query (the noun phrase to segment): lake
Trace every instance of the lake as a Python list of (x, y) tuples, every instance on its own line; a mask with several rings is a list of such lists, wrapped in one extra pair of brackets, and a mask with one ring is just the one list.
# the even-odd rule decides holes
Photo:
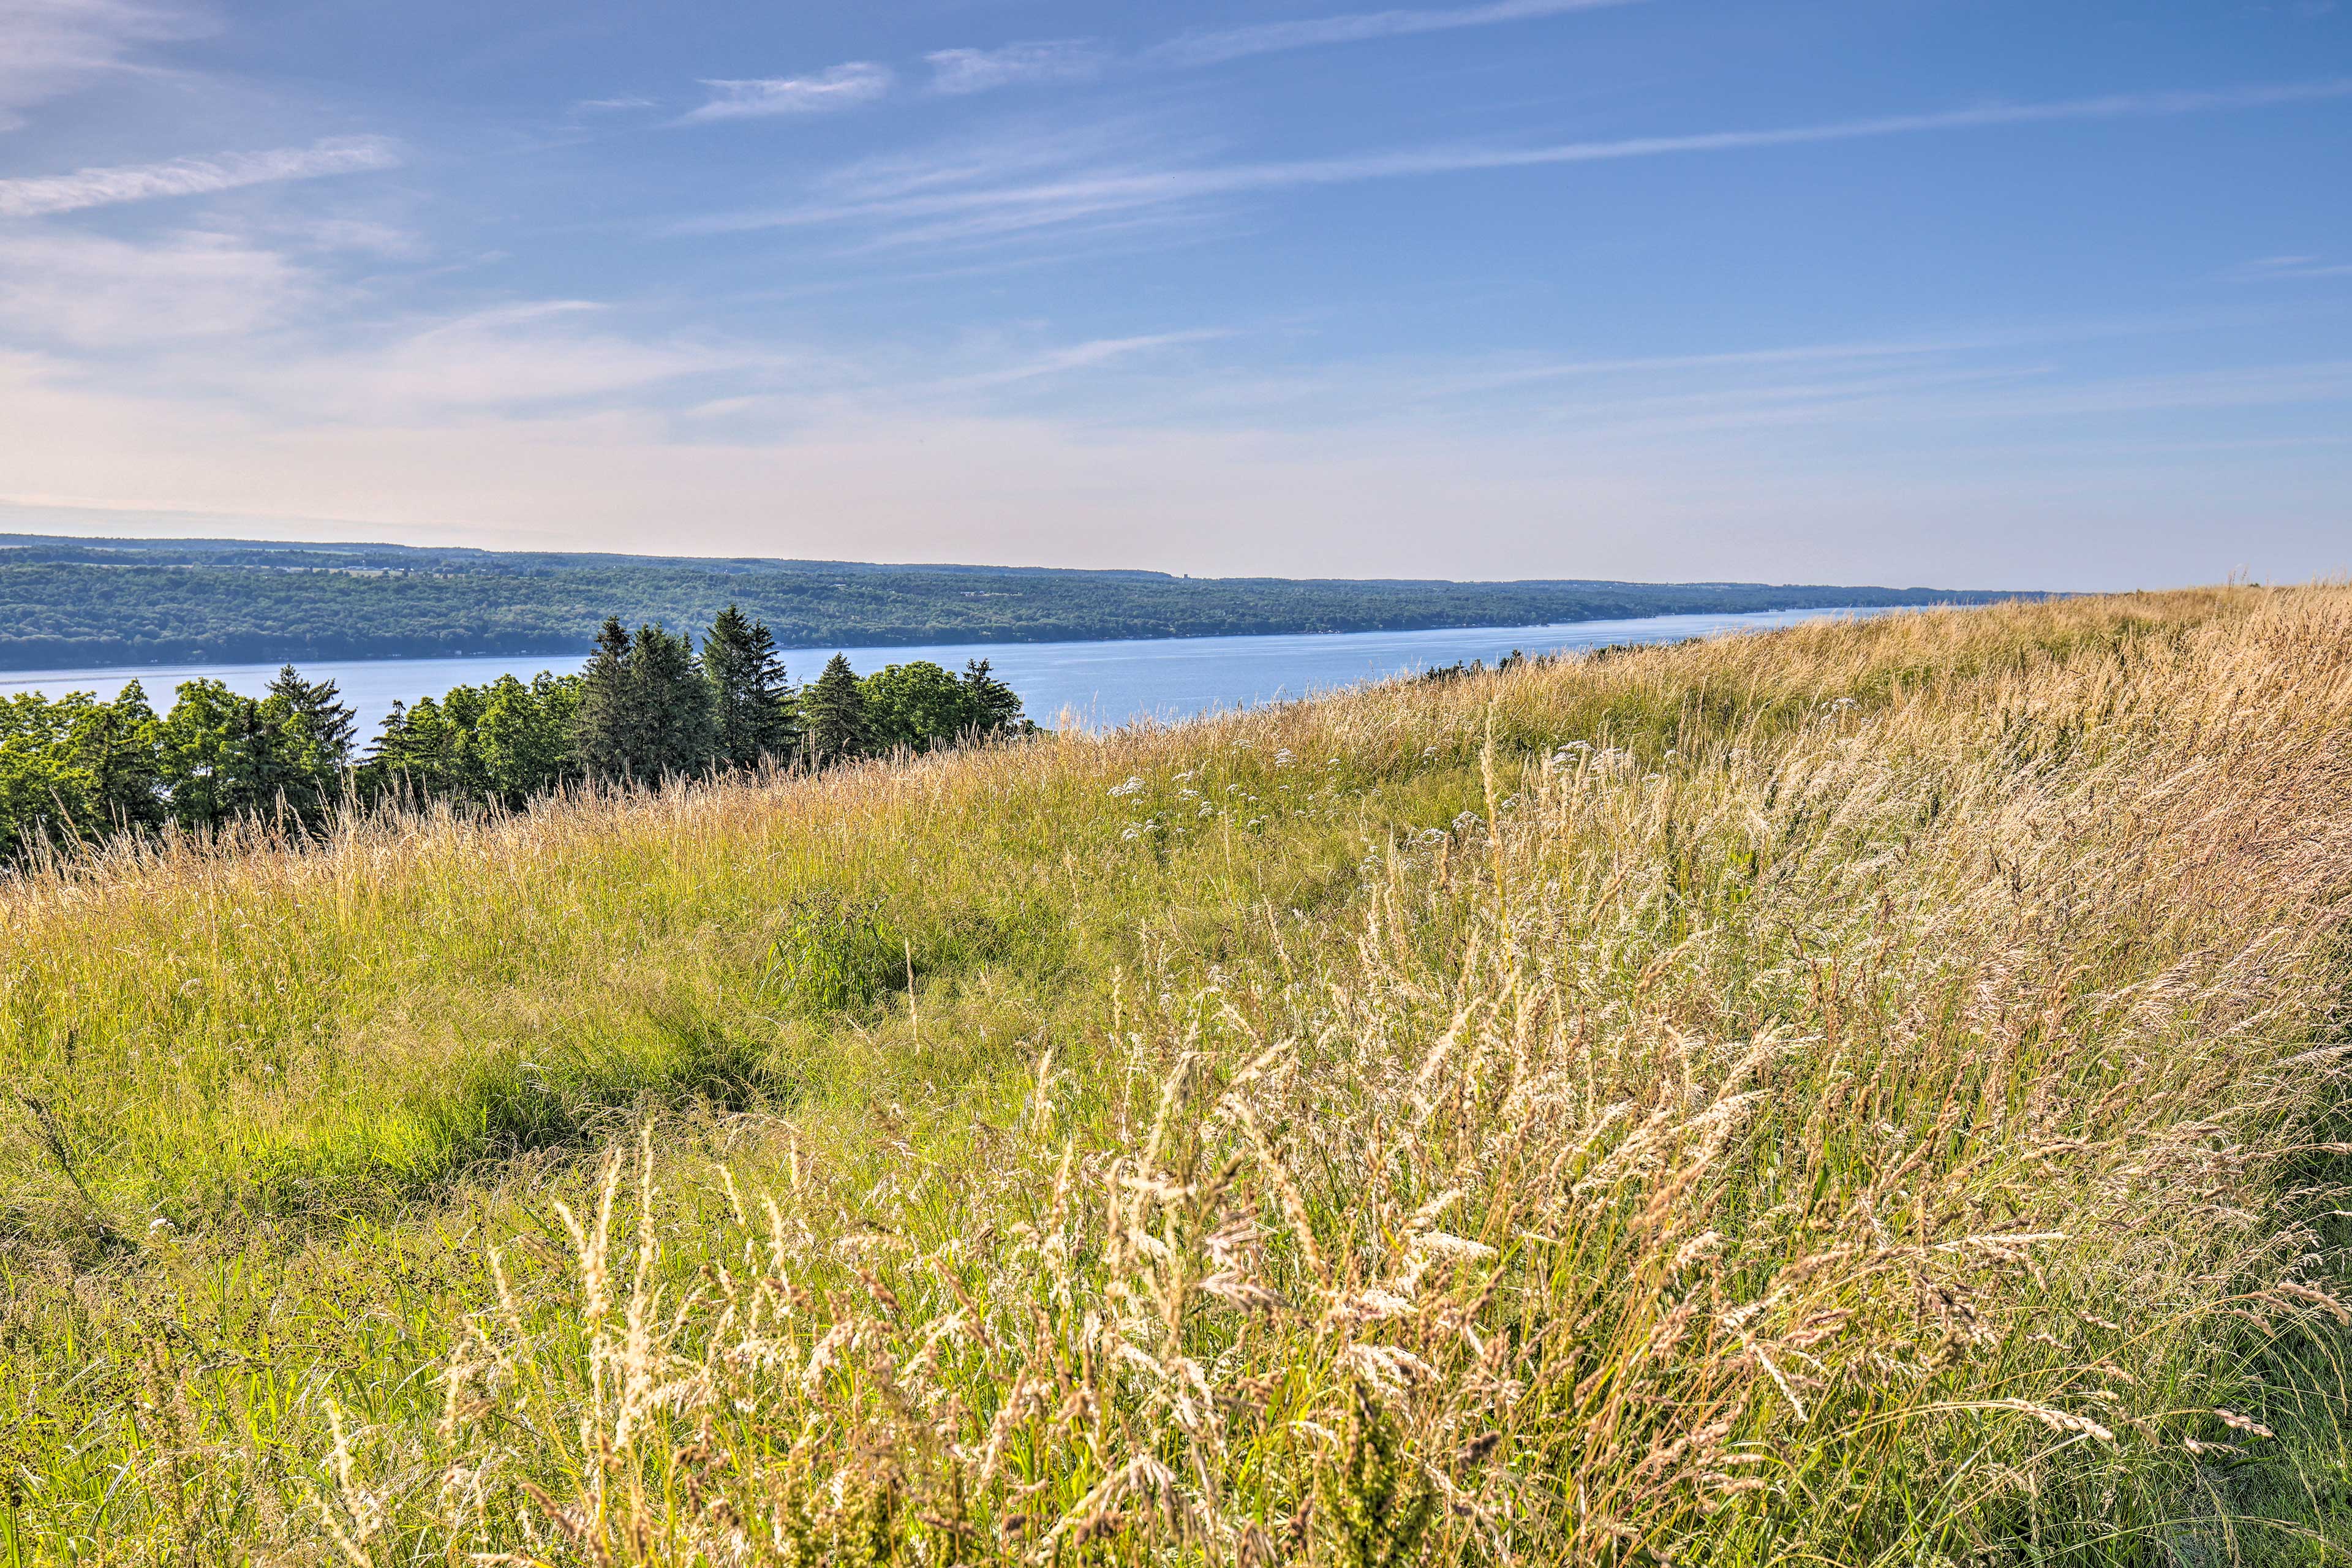
[[(1022, 696), (1031, 717), (1045, 724), (1116, 725), (1141, 719), (1171, 720), (1310, 694), (1473, 658), (1494, 662), (1516, 649), (1533, 655), (1624, 643), (1668, 642), (1735, 631), (1766, 629), (1828, 617), (1874, 616), (1885, 610), (1811, 610), (1669, 616), (1513, 627), (1049, 643), (1013, 643), (781, 650), (794, 682), (811, 680), (834, 651), (845, 652), (861, 675), (887, 664), (927, 659), (959, 672), (968, 658), (982, 658)], [(323, 661), (300, 666), (307, 678), (332, 679), (358, 714), (361, 735), (373, 735), (394, 700), (406, 702), (509, 673), (527, 679), (542, 668), (577, 668), (577, 663), (544, 656)], [(260, 695), (278, 668), (275, 664), (163, 666), (91, 670), (0, 672), (0, 692), (91, 690), (110, 700), (129, 679), (139, 679), (158, 710), (168, 709), (176, 682), (197, 678), (218, 679), (238, 692)]]

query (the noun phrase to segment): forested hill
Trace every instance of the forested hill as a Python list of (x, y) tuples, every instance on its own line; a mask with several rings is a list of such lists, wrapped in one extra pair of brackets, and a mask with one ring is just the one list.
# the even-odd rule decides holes
[(1709, 583), (1650, 584), (1591, 581), (1457, 582), (1188, 578), (1142, 572), (492, 552), (467, 549), (223, 541), (95, 540), (0, 534), (0, 668), (80, 668), (168, 661), (263, 662), (471, 654), (582, 655), (605, 616), (683, 626), (708, 625), (730, 603), (768, 624), (782, 647), (1071, 640), (1523, 625), (1659, 614), (1987, 601), (2005, 595), (1927, 589)]

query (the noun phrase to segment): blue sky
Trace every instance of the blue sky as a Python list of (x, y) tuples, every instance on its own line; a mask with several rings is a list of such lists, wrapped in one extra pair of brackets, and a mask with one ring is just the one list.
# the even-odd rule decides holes
[(2352, 5), (2322, 0), (1504, 0), (1420, 6), (925, 0), (781, 5), (150, 4), (143, 0), (0, 0), (0, 527), (1341, 575), (1615, 576), (2109, 588), (2352, 569)]

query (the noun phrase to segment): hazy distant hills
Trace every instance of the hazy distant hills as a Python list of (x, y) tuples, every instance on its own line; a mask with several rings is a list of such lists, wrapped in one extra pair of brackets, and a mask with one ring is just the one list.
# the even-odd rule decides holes
[(1675, 613), (1984, 602), (2008, 594), (1940, 589), (1707, 583), (1654, 584), (1581, 580), (1500, 582), (1179, 577), (1160, 573), (484, 551), (368, 544), (299, 544), (239, 540), (153, 541), (0, 534), (0, 669), (91, 668), (117, 664), (269, 661), (479, 654), (579, 655), (607, 614), (698, 631), (730, 602), (769, 624), (782, 647), (1074, 640), (1521, 625)]

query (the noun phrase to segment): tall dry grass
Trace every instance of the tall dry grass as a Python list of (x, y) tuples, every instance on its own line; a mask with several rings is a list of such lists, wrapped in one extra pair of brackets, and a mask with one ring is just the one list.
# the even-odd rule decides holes
[[(2351, 1538), (2338, 1363), (2342, 934), (2352, 826), (2352, 594), (2245, 591), (1898, 618), (1381, 691), (1166, 733), (1066, 740), (901, 771), (559, 805), (524, 821), (356, 823), (323, 851), (197, 850), (49, 875), (10, 911), (49, 967), (13, 994), (20, 1042), (110, 987), (58, 933), (130, 928), (134, 947), (217, 931), (220, 1050), (300, 1019), (240, 985), (277, 952), (291, 984), (363, 960), (397, 984), (427, 984), (457, 953), (486, 956), (403, 1012), (412, 1055), (354, 1067), (426, 1102), (458, 1046), (470, 995), (504, 1028), (591, 1040), (625, 1017), (597, 988), (784, 1054), (735, 1101), (615, 1099), (646, 1119), (599, 1166), (488, 1181), (454, 1246), (485, 1258), (461, 1317), (285, 1387), (281, 1420), (228, 1411), (219, 1372), (166, 1350), (120, 1474), (116, 1543), (158, 1556), (234, 1535), (250, 1556), (540, 1563), (2326, 1561)], [(902, 942), (912, 988), (792, 1016), (793, 978), (885, 931)], [(370, 1020), (363, 980), (309, 1016), (336, 1049)], [(122, 985), (110, 1038), (154, 1027), (173, 989)], [(92, 1207), (153, 1192), (129, 1160), (94, 1171)], [(274, 1112), (315, 1131), (343, 1112), (292, 1099)], [(668, 1081), (659, 1044), (639, 1047), (639, 1086)]]

